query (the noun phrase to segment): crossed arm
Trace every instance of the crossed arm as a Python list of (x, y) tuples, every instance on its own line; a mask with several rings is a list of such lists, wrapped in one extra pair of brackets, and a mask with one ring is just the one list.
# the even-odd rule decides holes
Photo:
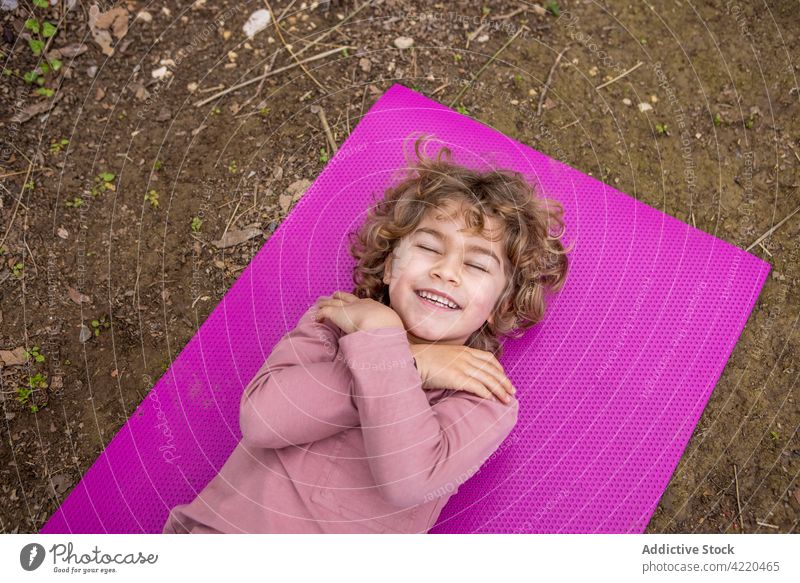
[(281, 339), (261, 369), (245, 389), (240, 406), (240, 423), (245, 443), (260, 447), (277, 448), (319, 440), (351, 427), (361, 426), (368, 462), (379, 489), (387, 500), (400, 507), (415, 505), (439, 496), (468, 479), (497, 448), (512, 430), (517, 421), (518, 403), (514, 397), (509, 405), (457, 390), (431, 406), (422, 388), (422, 379), (414, 366), (405, 330), (391, 327), (359, 331), (341, 336), (341, 331), (331, 323), (314, 321), (315, 305), (301, 319), (297, 327)]

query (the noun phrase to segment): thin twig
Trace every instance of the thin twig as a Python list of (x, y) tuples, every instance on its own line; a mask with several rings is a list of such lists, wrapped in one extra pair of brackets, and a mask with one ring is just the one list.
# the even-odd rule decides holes
[(738, 516), (741, 528), (741, 532), (744, 532), (744, 527), (743, 523), (741, 506), (739, 489), (737, 467), (734, 463), (734, 471), (735, 479), (736, 493), (738, 512)]
[[(278, 74), (298, 66), (297, 62), (274, 70), (239, 84), (230, 87), (213, 95), (206, 99), (195, 103), (195, 107), (200, 107), (217, 99), (231, 92), (259, 81), (264, 78)], [(321, 59), (341, 51), (343, 49), (354, 49), (356, 47), (344, 46), (321, 53), (303, 60), (302, 63), (306, 63)]]
[(779, 530), (780, 527), (779, 527), (775, 525), (758, 520), (755, 521), (758, 525), (770, 528), (777, 530)]
[(528, 7), (522, 6), (507, 14), (499, 15), (495, 17), (491, 17), (490, 20), (496, 21), (505, 20), (511, 18), (516, 15), (522, 12), (526, 12)]
[(640, 67), (644, 63), (639, 61), (636, 65), (612, 79), (607, 82), (602, 84), (595, 89), (598, 90), (610, 85), (615, 82), (631, 73)]
[(469, 49), (469, 45), (471, 41), (475, 39), (477, 36), (487, 25), (486, 23), (482, 23), (476, 30), (471, 33), (470, 32), (467, 36), (467, 41), (465, 47), (467, 49)]
[(223, 239), (227, 232), (236, 215), (236, 213), (242, 201), (242, 197), (241, 196), (235, 207), (230, 217), (229, 221), (228, 221), (220, 239), (221, 240)]
[[(365, 1), (361, 6), (349, 14), (337, 24), (319, 36), (313, 41), (295, 53), (298, 56), (307, 50), (320, 42), (344, 24), (363, 9), (370, 5), (370, 1)], [(343, 47), (347, 49), (352, 47)]]
[(450, 83), (448, 82), (436, 88), (430, 95), (431, 97), (434, 96), (441, 91), (450, 85)]
[(263, 0), (274, 20), (275, 20), (274, 24), (276, 32), (281, 42), (294, 60), (302, 69), (309, 78), (322, 89), (326, 93), (330, 93), (310, 72), (299, 60), (283, 37), (280, 26), (275, 17), (275, 13), (272, 8), (268, 0)]
[(31, 170), (33, 166), (33, 161), (29, 160), (29, 164), (23, 184), (20, 190), (19, 196), (16, 199), (12, 215), (2, 240), (0, 240), (0, 248), (2, 248), (5, 243), (10, 231), (16, 216), (18, 208), (22, 198), (25, 187), (28, 182), (28, 177), (30, 176)]
[(537, 106), (537, 116), (540, 116), (543, 106), (557, 67), (566, 51), (570, 48), (571, 44), (567, 44), (558, 55), (550, 69)]
[(498, 56), (505, 49), (521, 34), (523, 30), (527, 30), (527, 26), (523, 25), (500, 49), (493, 54), (490, 58), (478, 71), (472, 78), (469, 83), (462, 88), (462, 89), (450, 103), (449, 107), (453, 107), (463, 95), (479, 77), (483, 72)]
[(325, 133), (334, 155), (338, 152), (338, 148), (336, 144), (330, 127), (327, 121), (325, 113), (323, 108), (319, 106), (311, 106), (312, 113), (317, 113), (319, 117)]
[(790, 218), (800, 210), (800, 205), (795, 210), (777, 224), (771, 228), (762, 235), (753, 243), (745, 249), (748, 251), (758, 244), (770, 235), (781, 226)]
[(559, 128), (559, 130), (563, 130), (573, 126), (579, 123), (581, 119), (577, 119)]
[[(26, 240), (23, 235), (23, 241), (26, 248), (30, 256), (33, 263), (36, 274), (38, 277), (39, 272), (38, 271), (38, 266), (36, 263), (35, 259), (31, 250), (27, 243), (27, 240)], [(27, 212), (26, 214), (25, 224), (27, 227)]]

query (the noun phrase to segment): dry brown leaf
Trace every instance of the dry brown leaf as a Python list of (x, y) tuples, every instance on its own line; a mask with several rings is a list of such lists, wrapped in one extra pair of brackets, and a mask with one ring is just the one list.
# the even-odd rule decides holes
[(103, 13), (100, 12), (100, 8), (95, 4), (89, 9), (89, 26), (93, 37), (96, 43), (100, 46), (103, 53), (110, 56), (114, 54), (114, 50), (111, 46), (112, 38), (111, 34), (118, 39), (122, 39), (127, 33), (129, 19), (129, 15), (126, 9), (122, 7), (117, 7)]
[(68, 294), (71, 300), (77, 304), (87, 303), (91, 303), (91, 298), (79, 292), (74, 288), (68, 286)]
[(24, 357), (25, 350), (23, 347), (19, 347), (12, 350), (0, 350), (0, 360), (4, 366), (15, 366), (23, 364), (28, 360)]
[(51, 99), (29, 105), (24, 108), (14, 115), (10, 121), (13, 123), (23, 123), (35, 116), (41, 113), (48, 111), (58, 103), (64, 95), (61, 91)]
[(219, 248), (225, 248), (238, 245), (257, 236), (263, 236), (261, 229), (255, 228), (246, 229), (235, 231), (229, 231), (219, 240), (212, 241), (212, 244)]

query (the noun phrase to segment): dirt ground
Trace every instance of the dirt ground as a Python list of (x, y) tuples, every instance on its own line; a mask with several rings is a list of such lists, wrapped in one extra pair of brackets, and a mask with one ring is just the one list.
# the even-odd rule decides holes
[[(280, 19), (280, 37), (272, 24), (248, 41), (242, 27), (263, 2), (137, 2), (101, 3), (99, 18), (88, 3), (28, 1), (1, 0), (2, 52), (0, 186), (0, 352), (4, 423), (0, 424), (0, 533), (36, 533), (102, 451), (332, 155), (321, 117), (306, 106), (321, 106), (333, 140), (339, 145), (383, 91), (396, 81), (454, 107), (677, 218), (744, 249), (800, 206), (800, 90), (798, 80), (800, 13), (794, 0), (753, 3), (740, 1), (560, 2), (332, 2), (271, 1)], [(798, 212), (750, 251), (770, 262), (774, 269), (650, 524), (648, 533), (797, 533), (800, 514), (800, 453), (798, 393)], [(275, 74), (196, 107), (196, 103), (263, 73), (268, 66)], [(334, 53), (301, 67), (279, 70), (328, 50)], [(682, 120), (690, 130), (684, 141), (678, 127)], [(685, 180), (692, 167), (697, 183)]]

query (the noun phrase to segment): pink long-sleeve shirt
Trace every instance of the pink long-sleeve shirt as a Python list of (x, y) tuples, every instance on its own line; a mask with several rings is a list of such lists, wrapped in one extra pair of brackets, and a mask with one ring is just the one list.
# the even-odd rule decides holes
[(388, 327), (346, 333), (329, 321), (315, 322), (316, 303), (302, 317), (297, 326), (279, 341), (262, 367), (245, 389), (240, 404), (241, 440), (219, 472), (191, 503), (172, 508), (162, 533), (425, 533), (434, 525), (445, 503), (500, 445), (516, 424), (519, 403), (513, 396), (510, 405), (453, 389), (423, 390), (421, 376), (415, 367), (404, 328)]

